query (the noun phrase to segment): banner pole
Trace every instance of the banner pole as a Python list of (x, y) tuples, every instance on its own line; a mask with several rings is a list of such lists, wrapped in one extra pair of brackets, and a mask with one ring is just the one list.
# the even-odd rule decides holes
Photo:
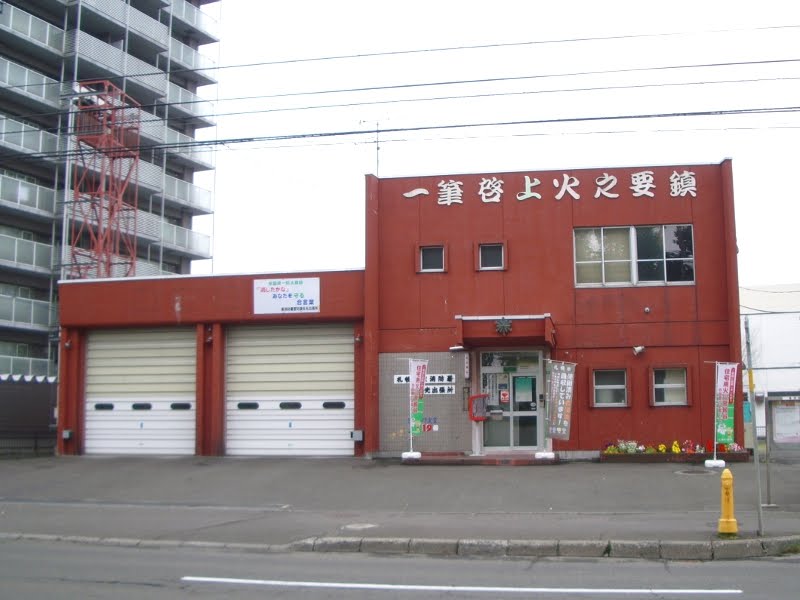
[[(405, 460), (409, 459), (416, 460), (421, 458), (421, 453), (413, 451), (414, 421), (414, 415), (412, 410), (412, 406), (414, 399), (421, 395), (420, 392), (424, 388), (425, 382), (425, 375), (422, 376), (423, 381), (419, 381), (419, 374), (416, 369), (412, 373), (412, 366), (416, 362), (415, 359), (408, 359), (409, 383), (408, 409), (409, 447), (409, 451), (401, 453), (401, 459)], [(427, 370), (427, 362), (424, 372)]]
[[(555, 454), (552, 449), (548, 450), (547, 440), (550, 439), (552, 448), (552, 438), (549, 434), (549, 409), (551, 400), (550, 387), (550, 380), (552, 373), (548, 378), (546, 366), (543, 369), (543, 376), (545, 406), (543, 406), (544, 424), (544, 449), (535, 453), (533, 458), (544, 460), (555, 460)], [(552, 359), (545, 359), (544, 362), (552, 362)], [(534, 399), (535, 403), (539, 400)]]
[(717, 420), (719, 415), (718, 399), (719, 391), (718, 387), (719, 369), (720, 362), (715, 362), (714, 393), (714, 397), (713, 408), (714, 412), (713, 427), (714, 431), (713, 442), (713, 459), (705, 461), (705, 468), (723, 468), (726, 464), (724, 460), (717, 460), (717, 436), (718, 424)]

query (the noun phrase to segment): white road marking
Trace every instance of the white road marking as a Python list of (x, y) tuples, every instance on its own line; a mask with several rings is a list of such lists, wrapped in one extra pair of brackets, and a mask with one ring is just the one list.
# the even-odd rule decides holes
[(341, 529), (348, 530), (364, 530), (377, 527), (377, 524), (363, 523), (355, 523), (351, 524), (345, 525)]
[(465, 586), (431, 585), (405, 585), (370, 583), (293, 581), (184, 576), (180, 579), (185, 582), (216, 584), (229, 584), (274, 587), (287, 587), (397, 591), (469, 592), (488, 593), (503, 593), (514, 594), (518, 593), (583, 594), (623, 594), (628, 595), (641, 594), (659, 595), (663, 594), (678, 595), (731, 595), (744, 593), (739, 589), (691, 589), (669, 588), (572, 588), (524, 587)]

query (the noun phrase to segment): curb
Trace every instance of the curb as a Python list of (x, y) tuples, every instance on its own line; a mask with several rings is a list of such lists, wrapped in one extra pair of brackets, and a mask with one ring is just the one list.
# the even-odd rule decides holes
[(562, 540), (507, 540), (400, 538), (320, 537), (303, 539), (287, 544), (272, 544), (233, 543), (185, 540), (170, 540), (115, 538), (43, 534), (0, 533), (0, 541), (9, 540), (40, 541), (137, 548), (188, 548), (226, 550), (260, 553), (317, 552), (361, 553), (387, 555), (418, 555), (478, 558), (553, 558), (558, 557), (581, 558), (630, 558), (650, 560), (676, 560), (699, 561), (749, 559), (800, 553), (800, 535), (745, 539), (700, 541)]

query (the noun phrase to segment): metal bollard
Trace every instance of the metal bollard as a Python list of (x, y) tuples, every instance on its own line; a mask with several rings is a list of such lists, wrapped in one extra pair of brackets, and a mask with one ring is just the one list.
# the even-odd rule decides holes
[(735, 537), (738, 533), (738, 524), (735, 518), (734, 512), (733, 476), (730, 470), (726, 468), (721, 475), (721, 516), (718, 522), (718, 534), (722, 537)]

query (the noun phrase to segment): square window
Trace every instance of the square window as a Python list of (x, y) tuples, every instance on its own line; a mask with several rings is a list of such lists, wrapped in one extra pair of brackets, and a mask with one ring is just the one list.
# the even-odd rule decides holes
[(428, 246), (426, 247), (421, 247), (419, 252), (420, 258), (420, 271), (425, 272), (444, 272), (444, 246)]
[(653, 403), (658, 406), (667, 405), (684, 405), (688, 404), (687, 384), (687, 375), (686, 368), (664, 368), (662, 369), (653, 369)]
[(594, 394), (594, 407), (614, 407), (627, 406), (627, 393), (626, 370), (597, 370), (593, 372)]
[(504, 269), (504, 249), (503, 244), (481, 244), (479, 248), (479, 267), (481, 270), (494, 269)]

